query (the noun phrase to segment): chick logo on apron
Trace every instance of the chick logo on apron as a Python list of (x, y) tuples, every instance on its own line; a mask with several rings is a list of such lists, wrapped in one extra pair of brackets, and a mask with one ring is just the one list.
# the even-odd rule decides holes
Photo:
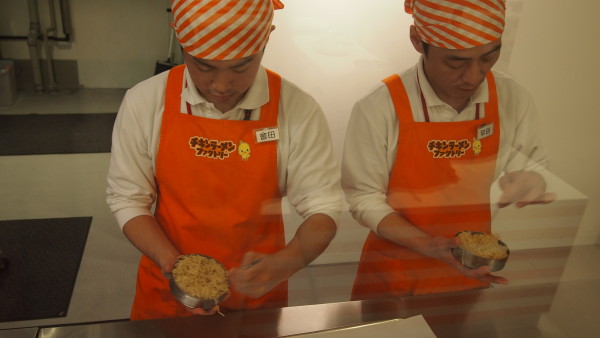
[(475, 155), (477, 156), (481, 153), (482, 149), (482, 144), (481, 140), (477, 139), (474, 139), (473, 142), (472, 148)]
[(243, 161), (247, 161), (249, 159), (251, 151), (250, 150), (250, 146), (248, 143), (241, 140), (238, 148), (238, 152), (241, 157)]
[(434, 158), (458, 158), (462, 157), (471, 146), (471, 142), (465, 138), (461, 140), (431, 140), (427, 143), (427, 147), (428, 151), (432, 153)]
[[(201, 157), (207, 157), (207, 158), (223, 160), (224, 159), (229, 158), (230, 153), (235, 152), (236, 148), (236, 144), (232, 141), (226, 141), (210, 140), (204, 137), (195, 136), (190, 138), (189, 142), (189, 146), (196, 151), (195, 155)], [(248, 158), (249, 156), (249, 145), (248, 147)], [(241, 148), (240, 153), (241, 155)]]

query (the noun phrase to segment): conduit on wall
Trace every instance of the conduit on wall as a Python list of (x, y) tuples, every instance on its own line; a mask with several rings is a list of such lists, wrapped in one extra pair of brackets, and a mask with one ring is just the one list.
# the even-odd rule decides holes
[(46, 89), (49, 91), (56, 91), (58, 88), (55, 77), (52, 54), (54, 42), (59, 41), (69, 42), (71, 38), (70, 13), (68, 0), (58, 0), (58, 4), (60, 9), (61, 22), (63, 37), (56, 36), (57, 32), (57, 25), (55, 5), (56, 0), (48, 0), (48, 4), (50, 17), (50, 26), (43, 32), (41, 27), (37, 0), (28, 0), (28, 7), (30, 20), (29, 29), (29, 34), (26, 36), (0, 36), (1, 40), (26, 40), (29, 48), (31, 61), (34, 87), (36, 92), (43, 92), (44, 88), (41, 63), (40, 48), (43, 46), (45, 50), (48, 78)]
[(35, 92), (41, 92), (44, 90), (40, 60), (39, 49), (39, 38), (41, 30), (38, 8), (36, 0), (28, 0), (28, 6), (30, 19), (29, 32), (27, 42), (29, 49), (32, 68), (34, 86)]

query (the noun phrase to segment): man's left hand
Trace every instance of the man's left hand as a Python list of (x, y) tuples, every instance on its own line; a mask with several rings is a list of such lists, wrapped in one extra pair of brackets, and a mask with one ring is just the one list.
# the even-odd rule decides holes
[(556, 200), (556, 193), (546, 192), (546, 183), (543, 177), (539, 173), (531, 171), (519, 170), (518, 171), (508, 172), (499, 179), (500, 188), (504, 190), (497, 205), (502, 208), (514, 203), (518, 209), (531, 204), (546, 204)]
[(276, 254), (270, 255), (254, 252), (249, 252), (245, 254), (239, 267), (232, 269), (229, 274), (230, 281), (233, 288), (240, 293), (253, 298), (257, 298), (261, 297), (287, 278), (286, 270), (286, 262), (278, 258)]

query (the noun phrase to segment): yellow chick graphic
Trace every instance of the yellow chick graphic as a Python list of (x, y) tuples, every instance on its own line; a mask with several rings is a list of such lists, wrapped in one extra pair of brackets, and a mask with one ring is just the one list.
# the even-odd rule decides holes
[(475, 155), (479, 155), (482, 149), (482, 145), (481, 140), (474, 139), (473, 142), (472, 148), (475, 154)]
[(240, 143), (238, 147), (238, 152), (242, 159), (242, 160), (247, 161), (250, 156), (250, 145), (247, 143), (243, 141), (240, 141)]

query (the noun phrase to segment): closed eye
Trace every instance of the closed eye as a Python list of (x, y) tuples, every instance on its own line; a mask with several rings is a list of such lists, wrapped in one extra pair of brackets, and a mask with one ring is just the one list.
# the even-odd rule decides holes
[(455, 69), (459, 69), (465, 65), (467, 61), (468, 60), (462, 59), (450, 59), (446, 61), (446, 63), (450, 68)]

